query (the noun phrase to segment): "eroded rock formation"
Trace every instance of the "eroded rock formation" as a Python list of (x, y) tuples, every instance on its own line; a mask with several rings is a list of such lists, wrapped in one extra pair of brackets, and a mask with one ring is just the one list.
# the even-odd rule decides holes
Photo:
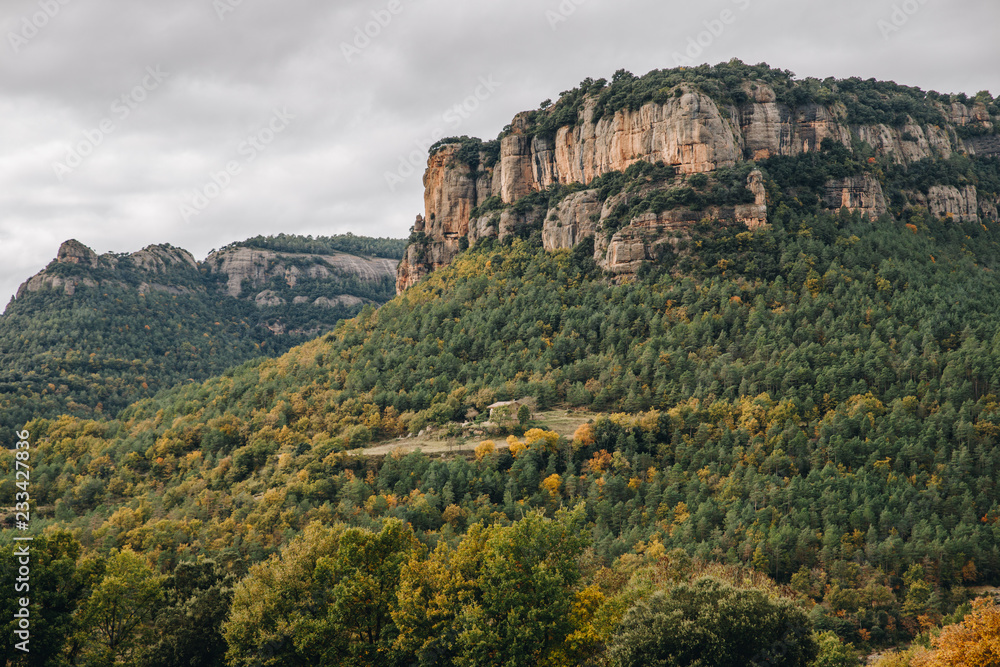
[(348, 254), (320, 255), (281, 252), (239, 246), (211, 253), (204, 262), (210, 272), (223, 274), (226, 278), (228, 295), (239, 298), (258, 295), (255, 291), (263, 287), (273, 278), (278, 278), (293, 288), (302, 278), (323, 279), (336, 274), (353, 275), (362, 280), (376, 282), (386, 277), (394, 276), (398, 263), (394, 260), (383, 258), (363, 258)]
[[(216, 280), (206, 276), (221, 277), (222, 291), (234, 298), (249, 300), (261, 308), (273, 308), (289, 302), (324, 309), (359, 306), (374, 301), (351, 294), (344, 294), (345, 286), (339, 279), (352, 278), (363, 282), (382, 283), (395, 277), (398, 262), (392, 259), (361, 257), (345, 253), (321, 254), (278, 252), (235, 245), (213, 253), (201, 264), (189, 252), (168, 244), (152, 245), (132, 254), (107, 253), (100, 255), (78, 241), (70, 240), (62, 244), (54, 262), (21, 285), (15, 298), (46, 289), (56, 289), (71, 297), (82, 287), (114, 286), (134, 289), (143, 295), (155, 292), (177, 295), (220, 289)], [(296, 288), (304, 281), (311, 281), (307, 297), (296, 293)], [(286, 333), (286, 327), (281, 321), (269, 323), (277, 333)], [(316, 296), (317, 287), (328, 291), (324, 296)], [(275, 280), (280, 287), (281, 293), (275, 290)], [(287, 333), (302, 333), (296, 329)]]
[[(542, 224), (542, 242), (547, 250), (567, 248), (590, 236), (595, 236), (595, 259), (612, 274), (625, 275), (656, 255), (656, 247), (705, 217), (723, 224), (744, 224), (753, 230), (767, 224), (767, 200), (760, 172), (754, 172), (746, 185), (754, 195), (754, 203), (731, 207), (709, 207), (706, 211), (675, 210), (643, 215), (613, 233), (600, 233), (616, 202), (601, 201), (595, 189), (576, 192), (558, 202), (551, 210), (520, 212), (508, 205), (556, 184), (589, 183), (608, 173), (624, 171), (637, 162), (662, 163), (676, 168), (677, 181), (664, 187), (680, 186), (689, 175), (706, 174), (747, 161), (819, 151), (827, 139), (850, 149), (861, 141), (869, 145), (876, 155), (903, 166), (922, 159), (945, 159), (954, 154), (1000, 155), (1000, 137), (987, 133), (962, 140), (956, 128), (972, 125), (989, 130), (993, 122), (984, 104), (937, 104), (948, 126), (921, 124), (910, 118), (901, 126), (847, 124), (848, 110), (839, 102), (826, 106), (810, 103), (792, 108), (778, 101), (775, 91), (767, 84), (746, 82), (744, 104), (719, 106), (710, 96), (686, 84), (678, 86), (664, 103), (647, 103), (634, 110), (627, 108), (598, 117), (596, 96), (585, 98), (576, 123), (559, 128), (551, 138), (532, 133), (532, 113), (518, 114), (500, 141), (499, 155), (480, 154), (477, 160), (462, 159), (461, 143), (445, 145), (430, 156), (425, 177), (425, 212), (414, 227), (417, 237), (398, 268), (397, 291), (403, 291), (429, 273), (448, 264), (463, 247), (485, 237), (503, 237), (523, 225)], [(828, 208), (861, 212), (873, 218), (887, 213), (888, 206), (881, 182), (871, 172), (826, 183), (823, 200)], [(936, 214), (971, 220), (981, 212), (995, 212), (996, 202), (978, 200), (975, 189), (941, 186), (910, 198), (912, 205), (923, 205)]]

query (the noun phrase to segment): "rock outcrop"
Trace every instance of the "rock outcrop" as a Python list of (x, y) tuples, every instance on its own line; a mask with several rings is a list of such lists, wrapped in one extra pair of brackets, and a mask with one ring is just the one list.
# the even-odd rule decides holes
[(556, 206), (545, 220), (542, 235), (544, 246), (547, 251), (573, 247), (581, 240), (596, 233), (604, 206), (595, 190), (589, 190), (572, 194)]
[(981, 207), (976, 187), (969, 185), (961, 189), (954, 186), (941, 186), (937, 185), (930, 187), (926, 194), (918, 192), (908, 194), (910, 201), (925, 207), (935, 216), (951, 218), (961, 221), (979, 222), (979, 209), (983, 208), (988, 217), (996, 220), (996, 210), (995, 203), (990, 210), (990, 203), (985, 199)]
[(184, 266), (197, 270), (198, 263), (189, 251), (166, 244), (158, 245), (151, 245), (137, 252), (130, 255), (133, 266), (138, 269), (154, 273), (162, 273), (173, 267)]
[[(699, 89), (683, 83), (669, 92), (664, 103), (652, 102), (600, 116), (596, 95), (584, 97), (575, 121), (545, 136), (533, 131), (540, 112), (519, 113), (499, 141), (499, 154), (469, 161), (461, 143), (446, 144), (430, 156), (425, 177), (424, 215), (413, 228), (417, 235), (398, 268), (397, 291), (401, 292), (431, 272), (449, 264), (463, 247), (485, 237), (503, 238), (521, 226), (541, 226), (542, 242), (547, 250), (567, 249), (587, 237), (595, 236), (595, 259), (611, 272), (623, 276), (657, 254), (656, 248), (703, 218), (756, 229), (767, 223), (767, 200), (760, 172), (746, 184), (754, 195), (754, 204), (732, 208), (716, 207), (703, 211), (675, 210), (640, 217), (610, 234), (601, 231), (612, 210), (595, 190), (581, 190), (561, 200), (549, 211), (518, 211), (510, 205), (554, 185), (587, 184), (608, 173), (623, 172), (638, 161), (674, 166), (679, 178), (663, 187), (678, 187), (692, 174), (707, 174), (748, 161), (820, 151), (826, 139), (849, 149), (866, 143), (876, 156), (904, 166), (923, 159), (945, 159), (955, 154), (1000, 155), (1000, 137), (991, 133), (994, 121), (984, 104), (934, 104), (949, 123), (943, 126), (918, 122), (911, 117), (898, 127), (883, 124), (850, 125), (847, 107), (839, 101), (826, 106), (810, 102), (792, 108), (781, 102), (772, 87), (760, 82), (745, 82), (743, 103), (721, 105)], [(860, 212), (874, 218), (889, 212), (886, 196), (877, 176), (867, 173), (826, 183), (822, 200), (828, 208)], [(978, 201), (974, 190), (941, 186), (920, 198), (910, 198), (935, 213), (971, 221), (981, 210), (994, 211), (996, 203)], [(977, 128), (975, 132), (955, 128)]]
[[(201, 264), (187, 251), (168, 244), (152, 245), (132, 254), (98, 254), (78, 241), (70, 240), (62, 244), (54, 262), (20, 286), (14, 301), (29, 293), (55, 288), (70, 297), (82, 288), (112, 287), (134, 289), (141, 295), (160, 293), (176, 296), (221, 291), (230, 297), (252, 302), (270, 318), (264, 325), (274, 332), (300, 334), (314, 332), (289, 327), (266, 310), (292, 303), (327, 310), (337, 308), (355, 308), (374, 301), (367, 297), (372, 294), (383, 294), (396, 275), (398, 262), (392, 259), (363, 257), (345, 253), (315, 254), (270, 251), (236, 244), (212, 254)], [(371, 288), (360, 291), (361, 296), (345, 293), (355, 282), (370, 283)], [(308, 296), (296, 291), (303, 288)], [(322, 321), (326, 314), (316, 317)]]
[(74, 238), (63, 243), (58, 250), (56, 258), (46, 269), (31, 278), (20, 286), (15, 297), (19, 298), (25, 293), (51, 289), (61, 290), (67, 295), (73, 295), (79, 287), (96, 287), (103, 284), (125, 285), (123, 277), (112, 274), (127, 269), (141, 276), (148, 274), (152, 282), (142, 280), (138, 285), (139, 292), (144, 294), (150, 291), (185, 292), (186, 288), (162, 285), (155, 281), (155, 274), (165, 273), (169, 269), (183, 268), (197, 271), (198, 266), (192, 255), (186, 251), (167, 244), (149, 246), (140, 251), (130, 254), (107, 253), (100, 255)]
[(873, 219), (888, 213), (888, 208), (881, 184), (878, 179), (868, 172), (861, 175), (832, 181), (826, 184), (825, 204), (832, 209), (845, 209), (852, 212), (859, 212), (867, 215)]
[(99, 263), (99, 256), (93, 250), (74, 239), (69, 239), (60, 246), (55, 262), (63, 264), (72, 264), (96, 268)]
[(364, 258), (347, 254), (319, 255), (300, 253), (286, 253), (239, 246), (211, 253), (204, 262), (211, 273), (224, 275), (227, 293), (236, 298), (247, 297), (249, 292), (254, 293), (276, 277), (292, 289), (303, 279), (323, 279), (338, 275), (352, 275), (363, 281), (376, 282), (396, 275), (397, 261), (385, 258)]

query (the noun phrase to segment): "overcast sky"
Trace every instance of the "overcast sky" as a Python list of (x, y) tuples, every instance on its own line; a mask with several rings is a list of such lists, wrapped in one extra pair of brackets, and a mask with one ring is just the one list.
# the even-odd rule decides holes
[(421, 177), (427, 144), (436, 137), (465, 134), (493, 139), (517, 112), (532, 108), (589, 77), (609, 77), (621, 67), (638, 74), (676, 65), (679, 55), (712, 64), (735, 58), (792, 70), (799, 76), (875, 77), (946, 92), (1000, 91), (1000, 4), (994, 0), (710, 0), (699, 2), (652, 0), (266, 0), (1, 0), (0, 13), (4, 35), (0, 59), (0, 297), (5, 303), (18, 284), (47, 265), (62, 241), (74, 237), (100, 252), (131, 252), (152, 243), (173, 243), (203, 259), (210, 249), (262, 233), (355, 234), (404, 237), (423, 204)]

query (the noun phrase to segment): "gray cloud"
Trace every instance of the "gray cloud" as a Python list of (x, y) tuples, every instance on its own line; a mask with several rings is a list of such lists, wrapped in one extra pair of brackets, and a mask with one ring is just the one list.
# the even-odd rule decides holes
[[(59, 243), (73, 236), (100, 252), (126, 252), (160, 241), (183, 246), (202, 258), (210, 249), (260, 233), (405, 235), (422, 203), (420, 168), (391, 191), (385, 177), (436, 134), (494, 137), (516, 112), (530, 108), (589, 77), (608, 77), (621, 66), (638, 74), (668, 66), (726, 9), (737, 17), (694, 60), (714, 63), (736, 58), (794, 70), (799, 76), (875, 77), (946, 92), (1000, 91), (996, 26), (1000, 24), (1000, 7), (988, 0), (846, 0), (838, 3), (795, 0), (714, 0), (705, 4), (640, 0), (409, 0), (339, 1), (335, 6), (316, 0), (173, 0), (167, 3), (150, 0), (7, 0), (0, 11), (0, 109), (6, 121), (0, 128), (0, 214), (0, 294), (8, 294), (52, 258)], [(179, 207), (232, 161), (240, 162), (241, 170), (202, 213), (186, 221)], [(295, 118), (249, 163), (240, 146), (283, 108)], [(52, 166), (93, 141), (106, 121), (114, 124), (77, 168), (59, 178)], [(138, 93), (150, 66), (169, 73), (159, 85)], [(887, 33), (878, 21), (891, 21), (896, 9), (913, 9), (899, 29)], [(483, 77), (500, 85), (469, 105)], [(45, 25), (27, 40), (24, 23)], [(353, 42), (367, 27), (374, 37)], [(232, 9), (218, 17), (219, 2)]]

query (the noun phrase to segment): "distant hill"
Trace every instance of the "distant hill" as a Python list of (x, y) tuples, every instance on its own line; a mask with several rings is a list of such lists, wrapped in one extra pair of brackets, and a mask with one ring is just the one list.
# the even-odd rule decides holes
[(178, 382), (203, 379), (254, 357), (279, 355), (296, 344), (333, 328), (340, 320), (354, 316), (367, 304), (379, 305), (393, 296), (396, 267), (406, 242), (349, 235), (315, 238), (284, 235), (254, 238), (214, 251), (200, 264), (188, 251), (168, 245), (153, 245), (132, 254), (98, 254), (75, 239), (64, 243), (48, 267), (22, 284), (0, 320), (0, 435), (10, 442), (12, 431), (32, 418), (66, 413), (87, 418), (113, 414), (128, 404)]

